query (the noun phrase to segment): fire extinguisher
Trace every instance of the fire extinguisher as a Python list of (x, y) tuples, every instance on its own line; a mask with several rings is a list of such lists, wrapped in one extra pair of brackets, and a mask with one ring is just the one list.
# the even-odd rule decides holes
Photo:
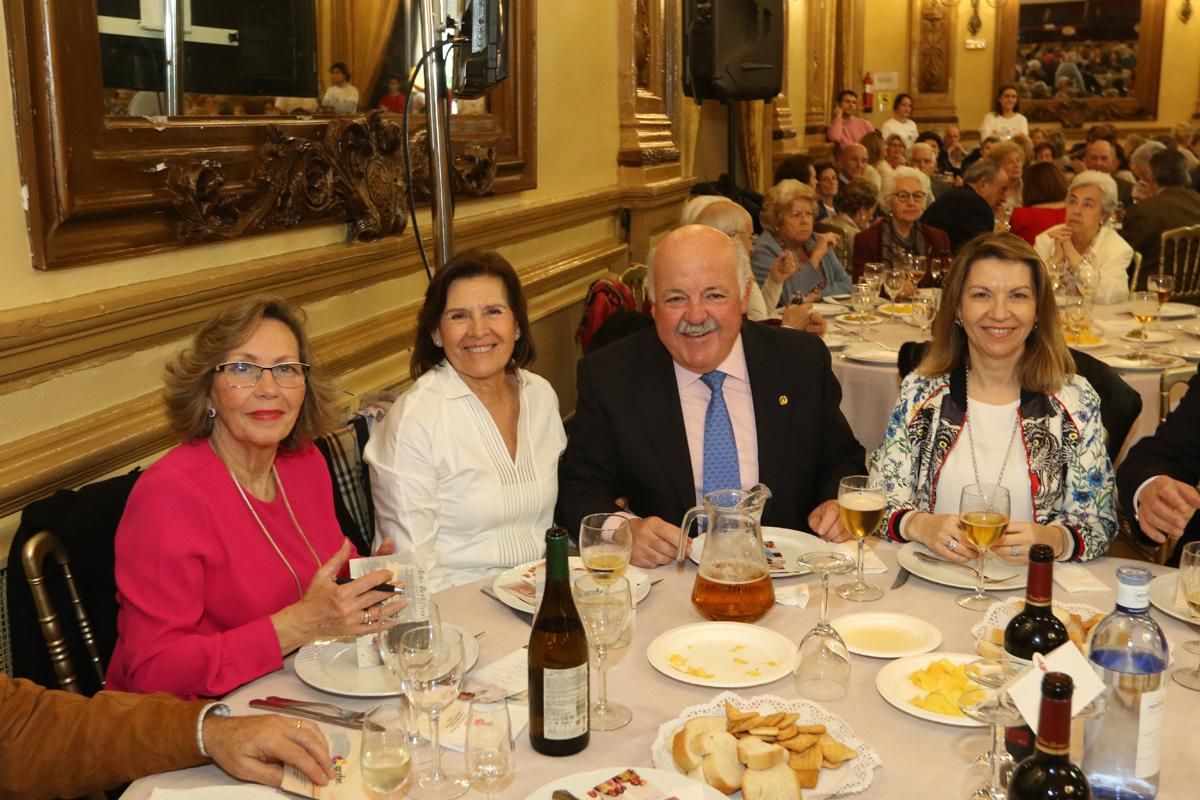
[(873, 112), (874, 92), (873, 94), (874, 80), (870, 72), (866, 73), (863, 81), (862, 110), (865, 112)]

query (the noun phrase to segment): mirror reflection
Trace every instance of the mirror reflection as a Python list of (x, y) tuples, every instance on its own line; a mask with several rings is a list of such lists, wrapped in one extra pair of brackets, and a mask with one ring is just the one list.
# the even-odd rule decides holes
[[(410, 98), (408, 86), (422, 52), (420, 3), (403, 0), (183, 0), (185, 116), (331, 115), (363, 112), (378, 108), (402, 114), (411, 99), (414, 114), (425, 110), (424, 75), (418, 74)], [(167, 114), (164, 44), (164, 0), (97, 0), (104, 90), (103, 104), (107, 116), (161, 116)], [(467, 99), (451, 95), (451, 113), (482, 113), (488, 110), (487, 97)], [(446, 74), (453, 75), (453, 57), (451, 53)]]
[(1020, 0), (1015, 83), (1020, 98), (1069, 100), (1093, 97), (1121, 98), (1133, 95), (1137, 70), (1138, 32), (1141, 15), (1141, 0)]

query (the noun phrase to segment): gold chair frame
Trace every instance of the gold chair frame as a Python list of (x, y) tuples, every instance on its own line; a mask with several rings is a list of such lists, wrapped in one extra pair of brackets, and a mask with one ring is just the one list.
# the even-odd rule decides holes
[(1200, 300), (1200, 224), (1165, 230), (1161, 237), (1159, 264), (1160, 273), (1174, 275), (1174, 284), (1173, 297), (1185, 300)]
[(631, 291), (635, 300), (635, 310), (640, 311), (644, 308), (647, 295), (646, 283), (648, 271), (646, 264), (634, 263), (621, 273), (621, 279)]
[(1191, 379), (1198, 369), (1196, 365), (1188, 364), (1164, 369), (1160, 378), (1160, 398), (1159, 423), (1165, 421), (1171, 410), (1171, 392), (1174, 387)]
[(29, 539), (22, 549), (21, 557), (51, 661), (61, 689), (82, 695), (64, 632), (46, 585), (46, 577), (43, 567), (47, 559), (52, 557), (62, 570), (76, 620), (92, 666), (102, 689), (105, 685), (105, 669), (98, 650), (90, 619), (83, 604), (71, 571), (68, 552), (58, 537), (50, 531), (41, 531)]

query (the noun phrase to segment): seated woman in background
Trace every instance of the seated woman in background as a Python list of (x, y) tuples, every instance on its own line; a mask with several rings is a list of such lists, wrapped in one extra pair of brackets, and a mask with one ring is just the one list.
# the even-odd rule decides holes
[(822, 162), (815, 165), (816, 179), (815, 189), (818, 197), (819, 215), (819, 221), (836, 215), (836, 198), (841, 190), (837, 166), (831, 162)]
[(906, 165), (908, 147), (903, 139), (899, 135), (893, 134), (887, 138), (885, 143), (884, 158), (876, 164), (883, 184), (887, 184), (889, 176), (896, 168)]
[(861, 179), (849, 182), (840, 192), (835, 199), (836, 214), (818, 222), (814, 229), (819, 232), (836, 233), (841, 239), (834, 250), (841, 264), (851, 264), (855, 238), (859, 232), (868, 228), (872, 223), (877, 205), (877, 191), (871, 183)]
[(1081, 264), (1086, 260), (1098, 269), (1099, 277), (1093, 299), (1097, 304), (1112, 304), (1128, 300), (1128, 268), (1133, 258), (1133, 249), (1113, 228), (1105, 223), (1118, 205), (1117, 187), (1112, 177), (1099, 171), (1087, 170), (1075, 176), (1068, 188), (1065, 222), (1048, 229), (1036, 237), (1034, 247), (1041, 259), (1063, 265), (1061, 285), (1069, 293), (1077, 293), (1075, 277)]
[(1008, 140), (996, 143), (988, 149), (986, 157), (994, 162), (1007, 173), (1009, 180), (1006, 206), (1009, 211), (1017, 206), (1024, 204), (1022, 200), (1022, 176), (1026, 160), (1024, 147), (1018, 141)]
[(543, 556), (545, 531), (551, 524), (557, 493), (557, 464), (566, 442), (555, 393), (546, 380), (524, 369), (536, 357), (524, 295), (516, 273), (504, 258), (495, 252), (468, 251), (451, 259), (430, 281), (421, 311), (410, 366), (414, 382), (375, 429), (365, 449), (377, 519), (377, 546), (392, 540), (398, 555), (427, 570), (433, 591), (464, 583)]
[(794, 180), (783, 180), (766, 194), (761, 215), (763, 230), (751, 254), (751, 263), (755, 278), (768, 296), (769, 282), (783, 284), (779, 302), (786, 305), (795, 294), (817, 297), (849, 293), (852, 288), (850, 278), (833, 251), (841, 239), (834, 233), (814, 233), (817, 199), (813, 188)]
[(328, 426), (334, 390), (319, 372), (300, 314), (280, 298), (261, 298), (216, 315), (199, 330), (190, 347), (167, 365), (165, 401), (168, 420), (183, 442), (152, 465), (133, 488), (115, 537), (115, 574), (118, 591), (118, 639), (107, 673), (108, 689), (140, 692), (166, 691), (181, 697), (218, 696), (282, 666), (284, 655), (317, 638), (360, 635), (392, 627), (373, 606), (391, 595), (370, 588), (391, 578), (387, 570), (378, 570), (340, 587), (334, 580), (353, 550), (336, 521), (331, 480), (326, 463), (310, 441)]
[(918, 222), (930, 200), (929, 178), (925, 174), (912, 167), (899, 167), (891, 173), (879, 198), (880, 205), (887, 211), (887, 216), (854, 237), (853, 275), (856, 283), (862, 275), (865, 264), (872, 262), (898, 263), (904, 254), (913, 253), (928, 257), (950, 252), (949, 236), (943, 230)]
[(958, 511), (962, 487), (975, 483), (1001, 484), (1011, 493), (1011, 521), (992, 551), (1007, 561), (1024, 562), (1033, 543), (1049, 544), (1059, 560), (1089, 560), (1105, 554), (1117, 530), (1112, 469), (1105, 447), (1099, 397), (1089, 383), (1078, 375), (1064, 339), (1046, 270), (1031, 246), (1009, 233), (979, 235), (962, 249), (947, 276), (942, 302), (933, 324), (933, 338), (918, 368), (904, 378), (883, 441), (871, 458), (871, 474), (882, 482), (889, 498), (885, 536), (894, 541), (919, 541), (939, 557), (966, 564), (975, 554), (960, 530)]
[(1030, 165), (1025, 168), (1022, 180), (1024, 205), (1014, 209), (1010, 218), (1010, 231), (1033, 245), (1038, 234), (1051, 227), (1062, 223), (1066, 218), (1065, 202), (1068, 184), (1065, 175), (1056, 164), (1044, 160)]

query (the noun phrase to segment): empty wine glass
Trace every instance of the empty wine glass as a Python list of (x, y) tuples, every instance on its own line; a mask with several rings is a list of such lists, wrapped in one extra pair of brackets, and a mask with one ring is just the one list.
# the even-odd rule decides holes
[[(1191, 611), (1193, 621), (1200, 625), (1200, 542), (1189, 542), (1181, 549), (1180, 566), (1177, 579), (1182, 582), (1184, 596)], [(1183, 667), (1174, 670), (1172, 677), (1179, 684), (1189, 689), (1200, 691), (1200, 662), (1195, 669)], [(1182, 646), (1190, 653), (1200, 655), (1200, 640), (1190, 640)]]
[(888, 311), (894, 313), (897, 311), (896, 298), (903, 292), (908, 280), (908, 274), (906, 269), (889, 269), (886, 273), (884, 277), (883, 287), (888, 296), (890, 304)]
[(510, 716), (506, 699), (493, 702), (472, 701), (469, 707), (466, 724), (465, 759), (470, 776), (485, 784), (489, 800), (495, 798), (495, 784), (514, 770), (514, 745), (512, 740)]
[(1093, 308), (1093, 299), (1099, 284), (1100, 274), (1098, 267), (1092, 263), (1090, 256), (1084, 256), (1074, 273), (1075, 286), (1084, 299), (1085, 313), (1085, 323), (1084, 332), (1090, 330)]
[(869, 284), (861, 283), (855, 285), (852, 292), (851, 301), (854, 311), (851, 321), (858, 323), (858, 333), (860, 341), (866, 341), (866, 325), (873, 312), (877, 291)]
[(976, 587), (974, 593), (959, 597), (956, 601), (960, 606), (971, 610), (986, 611), (995, 600), (984, 591), (986, 559), (992, 545), (1006, 530), (1010, 515), (1010, 496), (1008, 490), (996, 484), (969, 484), (963, 487), (960, 499), (959, 521), (965, 540), (973, 546), (978, 554), (976, 577)]
[(863, 563), (866, 537), (873, 533), (883, 518), (887, 505), (886, 496), (880, 483), (867, 476), (846, 476), (839, 482), (838, 497), (839, 517), (844, 527), (854, 535), (858, 544), (856, 578), (853, 582), (839, 586), (836, 593), (843, 598), (858, 602), (866, 602), (880, 599), (883, 595), (882, 589), (864, 582)]
[(462, 772), (442, 770), (439, 722), (440, 714), (454, 702), (460, 690), (464, 672), (461, 633), (452, 627), (423, 623), (412, 627), (401, 635), (398, 652), (399, 670), (404, 691), (414, 707), (428, 716), (432, 751), (432, 764), (430, 768), (414, 773), (407, 790), (409, 796), (421, 800), (447, 800), (461, 796), (469, 789), (469, 782)]
[(1052, 286), (1053, 293), (1057, 295), (1062, 287), (1063, 277), (1065, 265), (1052, 257), (1043, 261)]
[(633, 536), (628, 519), (610, 512), (585, 515), (581, 522), (579, 536), (579, 550), (584, 565), (597, 582), (603, 584), (611, 583), (622, 576), (627, 569), (632, 552)]
[(936, 307), (935, 298), (930, 295), (919, 294), (912, 299), (912, 319), (919, 328), (923, 339), (927, 337), (931, 323), (936, 313)]
[(1131, 335), (1138, 339), (1137, 348), (1131, 357), (1138, 360), (1146, 358), (1146, 346), (1149, 336), (1148, 327), (1157, 318), (1159, 306), (1156, 294), (1152, 292), (1133, 292), (1130, 297), (1129, 309), (1134, 318), (1140, 324), (1140, 329)]
[(990, 749), (979, 755), (972, 763), (971, 771), (980, 770), (986, 775), (984, 782), (970, 785), (965, 796), (971, 800), (1005, 800), (1007, 787), (1015, 763), (1005, 746), (1004, 734), (1006, 726), (1017, 724), (1021, 721), (1021, 714), (1002, 687), (1019, 674), (1021, 667), (1016, 663), (1002, 659), (980, 659), (967, 665), (966, 676), (982, 688), (968, 690), (959, 698), (959, 709), (967, 716), (991, 727), (992, 743)]
[(633, 712), (626, 706), (607, 702), (606, 667), (607, 655), (620, 639), (632, 606), (629, 580), (625, 578), (618, 578), (609, 584), (603, 584), (589, 574), (576, 579), (572, 588), (577, 609), (586, 631), (588, 644), (596, 653), (599, 678), (598, 701), (591, 706), (589, 717), (589, 729), (601, 731), (614, 730), (629, 724)]
[(1083, 330), (1086, 317), (1086, 311), (1083, 297), (1078, 296), (1060, 296), (1058, 300), (1060, 314), (1067, 333), (1067, 344), (1083, 344)]
[(390, 702), (376, 707), (366, 712), (363, 717), (361, 751), (360, 759), (363, 782), (375, 792), (385, 795), (397, 791), (407, 778), (411, 769), (410, 720), (408, 708), (400, 702)]
[(887, 264), (883, 262), (868, 262), (864, 265), (863, 276), (863, 280), (872, 287), (873, 292), (877, 297), (883, 283), (885, 274), (888, 268)]
[(951, 260), (949, 256), (945, 255), (939, 255), (929, 259), (931, 281), (935, 288), (941, 288), (944, 274), (950, 268)]
[(850, 676), (849, 652), (843, 640), (828, 620), (829, 575), (842, 574), (852, 569), (854, 562), (846, 555), (838, 552), (819, 551), (802, 554), (798, 564), (820, 574), (822, 586), (821, 591), (820, 617), (817, 625), (806, 634), (799, 645), (797, 665), (794, 671), (794, 681), (797, 692), (801, 695), (815, 700), (834, 700), (843, 697), (847, 692)]

